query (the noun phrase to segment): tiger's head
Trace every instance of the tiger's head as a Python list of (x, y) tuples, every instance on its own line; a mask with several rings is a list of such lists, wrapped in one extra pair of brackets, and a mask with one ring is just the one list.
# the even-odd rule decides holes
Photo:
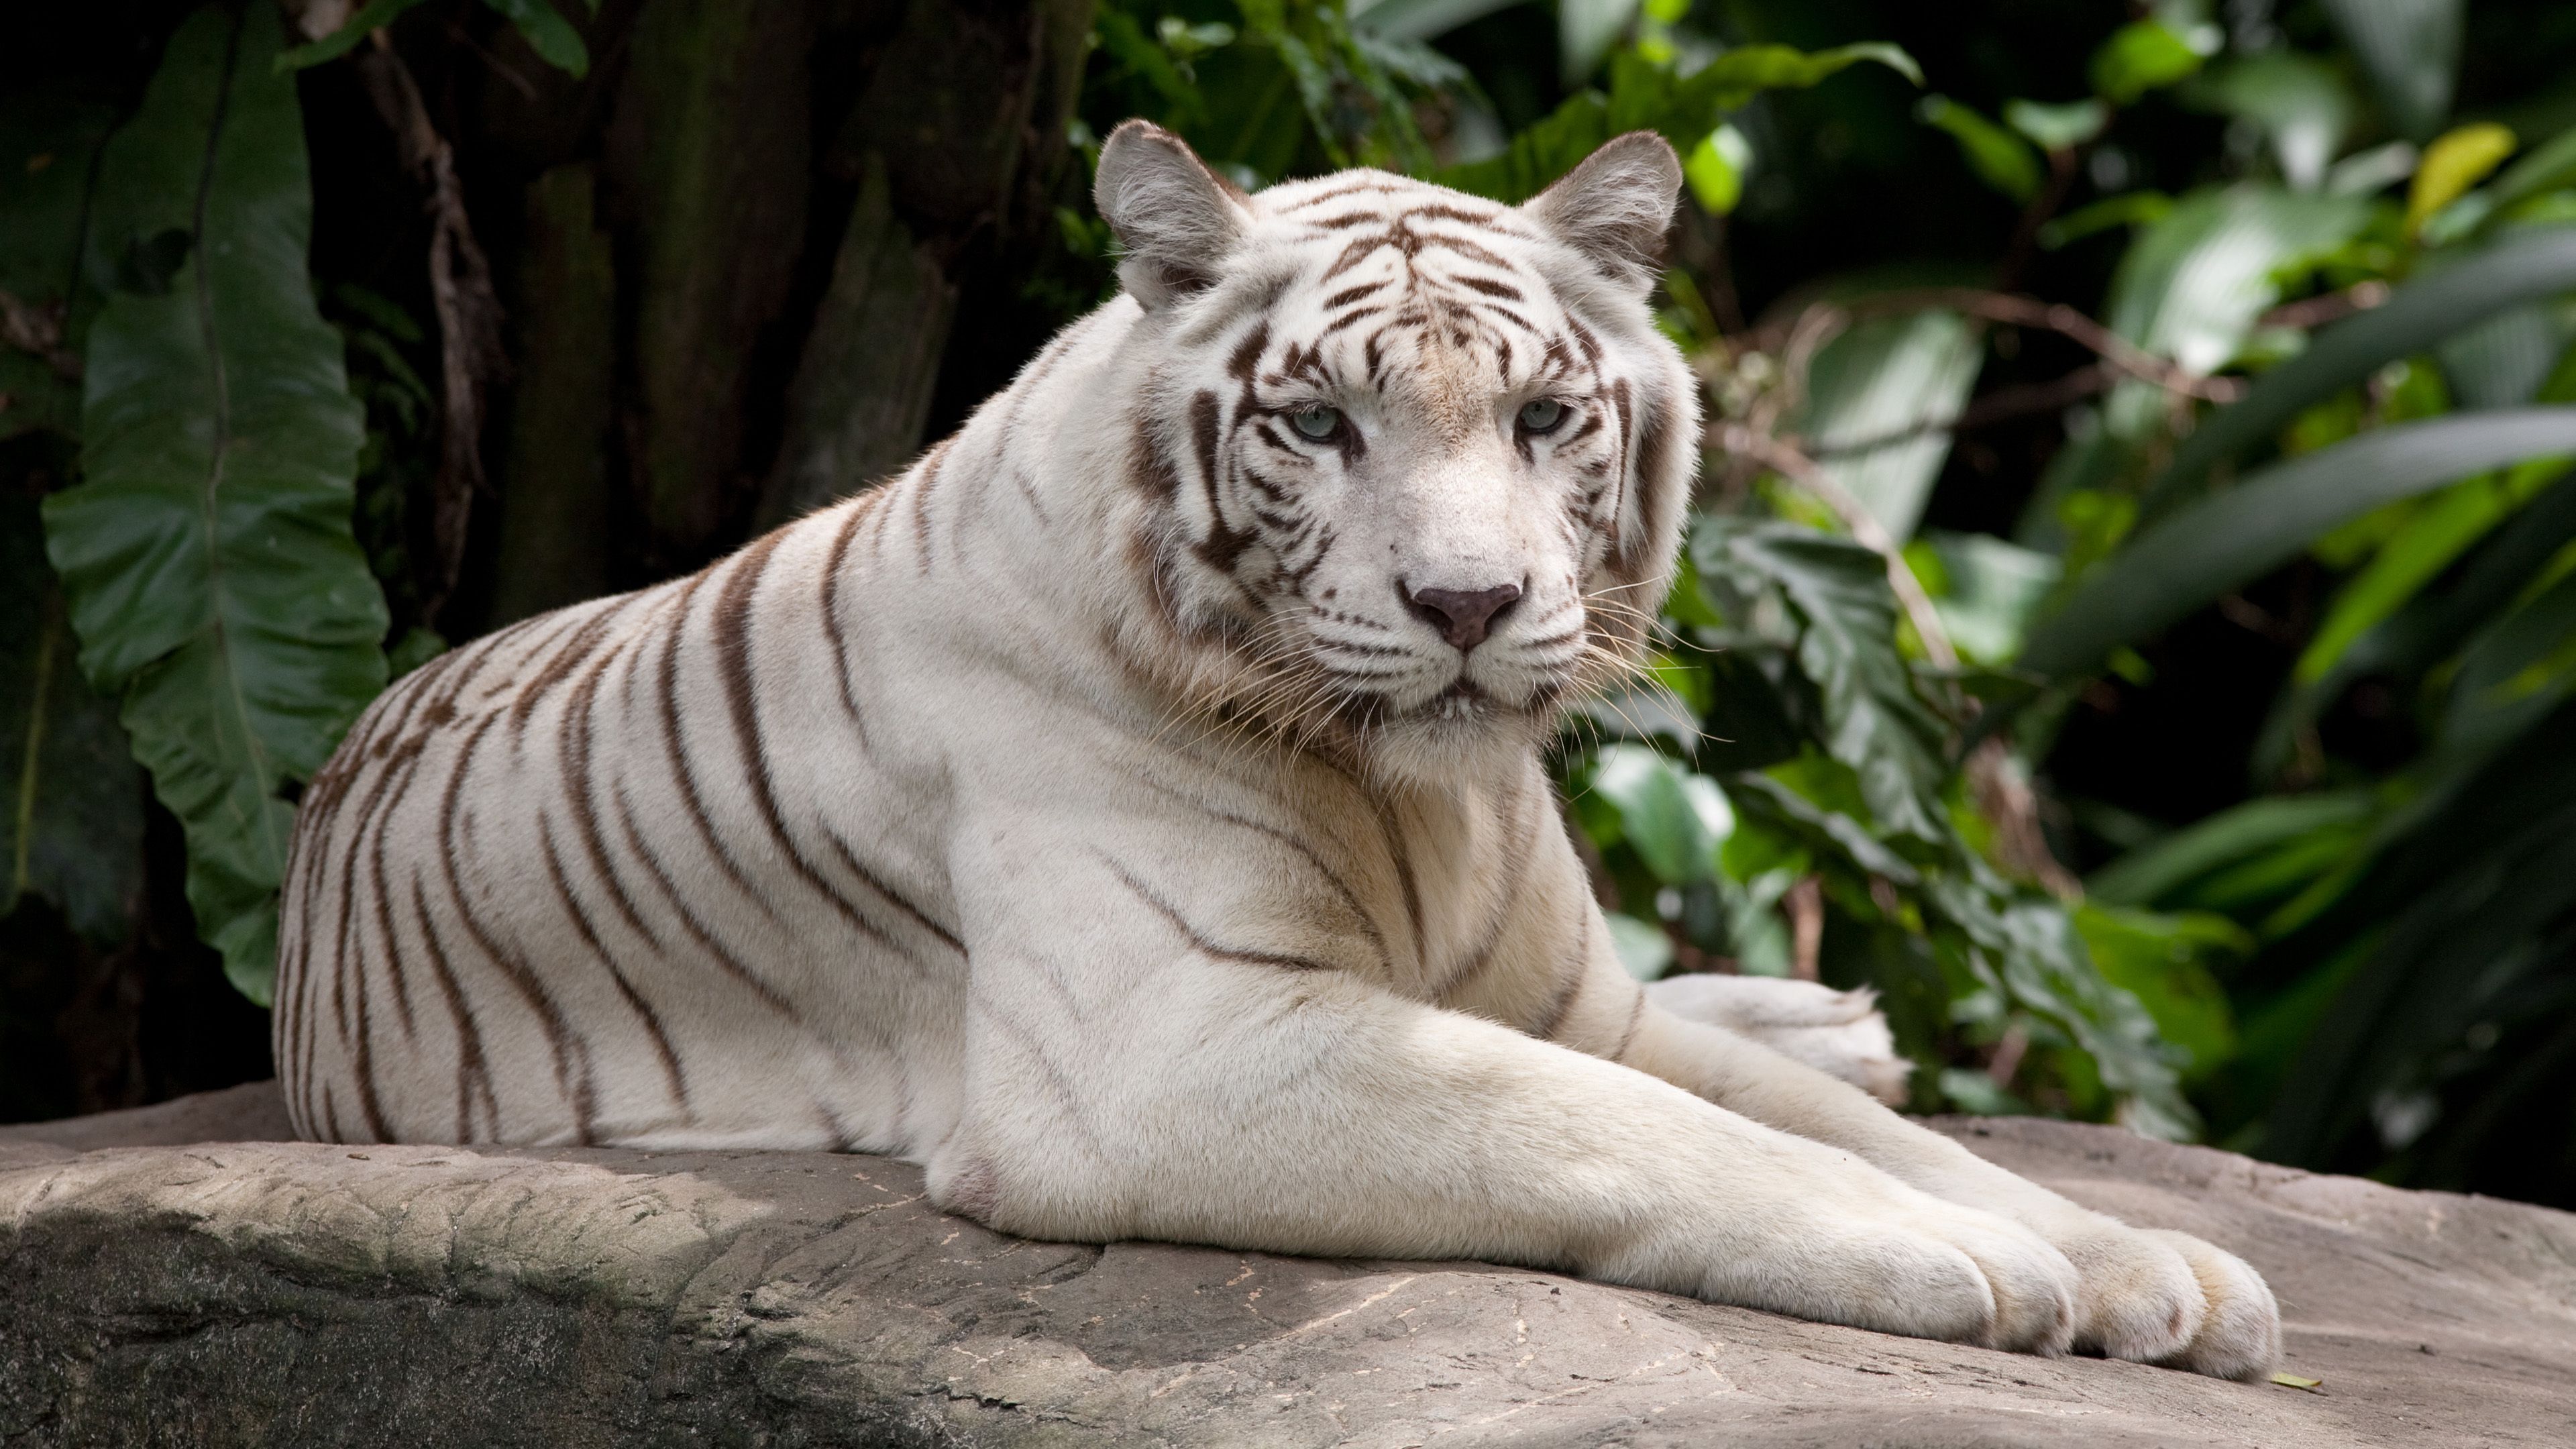
[(1122, 242), (1121, 284), (1142, 310), (1127, 343), (1148, 359), (1131, 414), (1137, 554), (1198, 708), (1341, 749), (1392, 778), (1433, 781), (1492, 769), (1494, 752), (1543, 742), (1566, 701), (1632, 668), (1666, 587), (1699, 458), (1697, 389), (1680, 353), (1654, 326), (1647, 301), (1682, 174), (1670, 146), (1651, 132), (1617, 137), (1539, 197), (1515, 208), (1376, 170), (1352, 170), (1247, 195), (1212, 173), (1176, 136), (1132, 120), (1109, 137), (1097, 168), (1096, 203)]

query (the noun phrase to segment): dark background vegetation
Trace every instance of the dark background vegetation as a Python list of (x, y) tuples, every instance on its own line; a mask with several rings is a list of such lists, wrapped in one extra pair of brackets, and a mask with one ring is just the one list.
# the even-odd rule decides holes
[[(1637, 968), (1788, 971), (1881, 988), (1917, 1072), (1917, 1108), (2081, 1115), (2391, 1179), (2576, 1203), (2576, 752), (2568, 421), (2574, 263), (2544, 249), (2576, 226), (2576, 8), (2543, 0), (1983, 0), (1649, 0), (1648, 4), (1073, 0), (433, 0), (276, 11), (110, 0), (18, 16), (0, 67), (0, 697), (11, 804), (0, 842), (0, 1121), (123, 1107), (266, 1074), (264, 884), (170, 783), (203, 726), (157, 715), (155, 675), (106, 658), (155, 606), (111, 603), (117, 529), (194, 495), (176, 443), (141, 462), (112, 450), (100, 367), (120, 324), (205, 278), (320, 311), (355, 449), (302, 480), (348, 514), (347, 559), (318, 543), (299, 566), (364, 637), (308, 700), (312, 738), (206, 766), (277, 811), (384, 675), (540, 609), (688, 571), (765, 527), (886, 475), (1002, 385), (1052, 331), (1108, 294), (1113, 246), (1086, 199), (1096, 137), (1131, 113), (1158, 118), (1247, 185), (1366, 162), (1520, 199), (1616, 125), (1663, 128), (1693, 160), (1664, 305), (1712, 390), (1711, 483), (1654, 678), (1577, 723), (1561, 771)], [(309, 258), (301, 275), (218, 273), (227, 172), (176, 166), (198, 192), (119, 200), (170, 74), (253, 64), (338, 31), (291, 76), (294, 126), (254, 137), (239, 112), (173, 118), (309, 166)], [(2209, 304), (2148, 260), (2252, 246), (2255, 299), (2214, 356), (2181, 358), (2155, 318)], [(2513, 409), (2529, 444), (2436, 462), (2390, 462), (2391, 434)], [(2434, 279), (2489, 276), (2476, 306), (2377, 343), (2350, 330)], [(2186, 438), (2291, 399), (2185, 477)], [(2185, 544), (2159, 569), (2141, 544), (2161, 523)], [(2265, 505), (2232, 521), (2193, 509), (2231, 495)], [(2332, 177), (2290, 155), (2305, 125)]]

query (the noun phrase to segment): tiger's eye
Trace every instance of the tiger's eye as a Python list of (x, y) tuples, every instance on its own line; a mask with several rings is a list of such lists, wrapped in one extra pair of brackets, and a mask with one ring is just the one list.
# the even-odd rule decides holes
[(1544, 434), (1553, 431), (1562, 421), (1566, 411), (1562, 404), (1552, 399), (1538, 399), (1525, 404), (1519, 411), (1518, 420), (1520, 427), (1527, 433)]
[(1319, 405), (1301, 409), (1289, 415), (1292, 425), (1300, 435), (1310, 440), (1319, 442), (1329, 440), (1341, 430), (1343, 419), (1338, 409)]

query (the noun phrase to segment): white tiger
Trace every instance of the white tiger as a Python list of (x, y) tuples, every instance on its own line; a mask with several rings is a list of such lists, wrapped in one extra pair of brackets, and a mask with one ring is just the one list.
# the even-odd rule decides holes
[(449, 654), (388, 691), (305, 795), (286, 895), (276, 1050), (299, 1131), (328, 1140), (859, 1150), (926, 1163), (933, 1201), (1007, 1232), (1057, 1239), (1153, 1238), (1310, 1254), (1504, 1260), (1876, 1329), (2046, 1353), (2085, 1348), (2237, 1378), (2264, 1374), (2279, 1351), (2274, 1300), (2243, 1262), (2190, 1236), (2133, 1230), (2000, 1170), (1754, 1036), (1861, 1079), (1886, 1075), (1884, 1028), (1860, 1000), (1793, 985), (1689, 983), (1667, 1011), (1620, 968), (1539, 760), (1559, 701), (1626, 668), (1666, 584), (1698, 459), (1694, 382), (1645, 305), (1680, 171), (1663, 140), (1627, 135), (1518, 209), (1370, 170), (1241, 194), (1165, 132), (1131, 121), (1103, 148), (1096, 199), (1124, 244), (1123, 295), (1065, 331), (961, 431), (887, 486), (776, 531), (690, 578), (546, 615)]

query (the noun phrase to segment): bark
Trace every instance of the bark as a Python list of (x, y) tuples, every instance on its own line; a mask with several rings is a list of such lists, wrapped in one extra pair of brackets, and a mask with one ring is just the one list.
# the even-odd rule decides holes
[(570, 163), (547, 172), (528, 189), (522, 256), (520, 372), (505, 460), (501, 534), (490, 622), (493, 627), (610, 591), (613, 496), (609, 460), (614, 431), (616, 275), (611, 241), (594, 220), (595, 167)]
[(608, 138), (605, 177), (622, 244), (618, 269), (630, 280), (624, 305), (631, 321), (630, 384), (623, 426), (628, 473), (645, 525), (647, 562), (663, 570), (689, 565), (714, 549), (744, 484), (745, 404), (760, 341), (787, 301), (804, 232), (808, 188), (811, 12), (803, 0), (650, 0), (639, 17)]

